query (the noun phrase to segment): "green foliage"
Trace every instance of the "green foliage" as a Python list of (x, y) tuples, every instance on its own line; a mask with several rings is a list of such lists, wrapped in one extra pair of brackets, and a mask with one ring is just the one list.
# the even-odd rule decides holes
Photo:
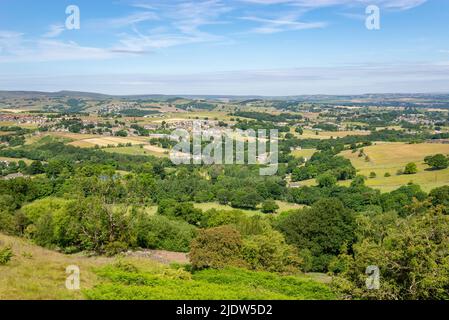
[(332, 145), (324, 148), (330, 148), (331, 150), (322, 151), (314, 154), (305, 166), (294, 169), (292, 173), (292, 181), (301, 181), (315, 178), (322, 173), (330, 173), (338, 180), (346, 180), (354, 178), (357, 172), (349, 160), (340, 156), (334, 155), (342, 150), (332, 150)]
[(228, 266), (244, 266), (245, 264), (243, 260), (242, 251), (243, 244), (241, 235), (237, 230), (229, 226), (223, 226), (205, 230), (200, 230), (197, 237), (191, 242), (191, 250), (189, 255), (191, 263), (194, 269), (215, 268), (224, 268)]
[(449, 186), (442, 186), (444, 187), (437, 188), (431, 191), (429, 195), (429, 196), (431, 203), (435, 206), (441, 206), (442, 210), (447, 214), (449, 214)]
[(410, 175), (415, 174), (418, 172), (418, 169), (416, 164), (414, 163), (408, 163), (405, 168), (404, 170), (404, 174)]
[(270, 199), (263, 201), (261, 211), (264, 213), (272, 213), (277, 212), (275, 211), (279, 209), (279, 207), (275, 201)]
[(180, 219), (185, 221), (192, 225), (201, 226), (204, 220), (204, 216), (202, 210), (195, 208), (192, 203), (180, 203), (174, 200), (170, 199), (166, 199), (161, 201), (159, 205), (158, 212), (160, 214), (171, 218)]
[[(448, 290), (449, 284), (449, 217), (438, 210), (430, 210), (424, 214), (402, 219), (396, 222), (387, 222), (385, 226), (389, 224), (395, 227), (383, 228), (382, 236), (376, 232), (371, 236), (365, 233), (365, 238), (353, 246), (354, 256), (343, 255), (339, 258), (345, 261), (346, 267), (334, 285), (345, 295), (352, 298), (373, 299), (440, 300), (449, 298)], [(367, 290), (365, 283), (366, 278), (365, 269), (371, 265), (379, 266), (380, 272), (380, 290)]]
[(176, 220), (171, 220), (166, 217), (157, 215), (155, 216), (149, 216), (143, 212), (139, 212), (134, 214), (132, 221), (132, 231), (136, 240), (136, 245), (143, 248), (158, 249), (181, 252), (188, 252), (190, 248), (190, 244), (197, 234), (196, 228), (183, 221)]
[(449, 161), (448, 157), (447, 157), (442, 154), (437, 154), (437, 155), (425, 157), (425, 163), (435, 170), (440, 170), (445, 169), (449, 167)]
[(257, 270), (264, 270), (274, 272), (294, 272), (298, 270), (302, 263), (297, 254), (296, 248), (285, 243), (284, 237), (278, 231), (272, 231), (261, 234), (250, 236), (244, 239), (243, 244), (243, 258), (248, 265), (250, 269)]
[(257, 205), (261, 202), (262, 199), (258, 193), (253, 190), (239, 190), (232, 196), (231, 205), (232, 207), (244, 209), (256, 209)]
[(336, 177), (333, 174), (329, 173), (325, 173), (319, 176), (318, 176), (316, 180), (319, 187), (322, 188), (328, 188), (336, 185), (337, 181)]
[(381, 204), (384, 211), (386, 212), (394, 210), (400, 214), (398, 215), (405, 216), (410, 214), (408, 207), (413, 203), (413, 199), (417, 199), (419, 201), (424, 201), (428, 195), (417, 185), (411, 184), (409, 185), (400, 187), (400, 188), (389, 193), (382, 194), (381, 199)]
[(133, 268), (129, 272), (115, 266), (109, 266), (102, 269), (97, 273), (106, 281), (92, 289), (83, 291), (88, 299), (109, 300), (252, 300), (256, 299), (265, 300), (290, 300), (294, 299), (303, 300), (321, 300), (336, 299), (335, 295), (327, 285), (316, 282), (309, 278), (296, 276), (284, 276), (273, 273), (251, 271), (233, 268), (228, 268), (220, 270), (209, 269), (196, 272), (192, 274), (180, 269), (137, 270)]
[(333, 199), (324, 199), (313, 205), (312, 208), (300, 210), (293, 214), (289, 215), (277, 222), (277, 227), (284, 235), (288, 243), (295, 245), (299, 250), (306, 249), (310, 250), (314, 258), (313, 267), (313, 271), (326, 271), (331, 258), (339, 254), (343, 245), (351, 246), (355, 239), (355, 229), (356, 227), (354, 215), (351, 211), (344, 207), (340, 201)]
[(6, 265), (12, 258), (13, 256), (12, 248), (11, 247), (7, 247), (3, 248), (0, 247), (0, 266)]

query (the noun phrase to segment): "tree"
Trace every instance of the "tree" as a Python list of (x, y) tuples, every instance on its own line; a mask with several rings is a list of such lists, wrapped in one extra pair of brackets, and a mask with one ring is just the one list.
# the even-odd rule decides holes
[[(449, 269), (448, 258), (449, 236), (449, 216), (444, 215), (438, 208), (419, 215), (394, 221), (392, 227), (386, 228), (382, 238), (368, 236), (353, 246), (353, 255), (343, 254), (339, 257), (346, 265), (339, 277), (335, 278), (334, 285), (346, 296), (357, 299), (420, 300), (444, 300), (449, 299)], [(367, 290), (366, 285), (366, 268), (371, 265), (377, 266), (380, 272), (381, 282), (379, 290)]]
[(408, 163), (405, 168), (404, 170), (404, 174), (410, 175), (415, 174), (418, 172), (418, 169), (416, 164), (414, 163)]
[(321, 175), (316, 178), (319, 187), (322, 188), (326, 188), (333, 187), (337, 182), (337, 178), (333, 175), (330, 173), (325, 173)]
[(191, 242), (191, 250), (189, 254), (190, 261), (194, 269), (214, 268), (218, 269), (228, 267), (230, 266), (241, 267), (245, 265), (242, 253), (243, 244), (241, 235), (237, 230), (229, 226), (222, 226), (214, 228), (199, 231), (198, 236)]
[(272, 213), (277, 212), (275, 211), (279, 209), (279, 207), (275, 201), (271, 199), (267, 199), (269, 200), (265, 200), (262, 204), (262, 209), (261, 209), (263, 213)]
[(297, 253), (296, 247), (286, 244), (285, 240), (281, 233), (273, 230), (272, 230), (265, 233), (248, 237), (243, 242), (243, 258), (248, 265), (250, 269), (257, 270), (264, 270), (274, 272), (295, 272), (303, 264)]
[(303, 135), (304, 131), (302, 127), (296, 127), (295, 130), (295, 132), (299, 134), (299, 135)]
[(449, 159), (445, 156), (442, 154), (437, 154), (437, 155), (425, 157), (425, 163), (431, 167), (432, 169), (437, 170), (445, 169), (449, 167)]
[(323, 199), (314, 204), (311, 208), (300, 210), (281, 219), (276, 226), (285, 236), (287, 243), (294, 245), (300, 250), (309, 249), (313, 257), (313, 271), (322, 272), (327, 270), (327, 267), (331, 259), (341, 253), (341, 249), (345, 244), (350, 248), (355, 239), (355, 233), (356, 225), (353, 212), (343, 206), (342, 202), (336, 199)]
[(45, 171), (41, 161), (33, 161), (30, 165), (27, 170), (28, 172), (28, 174), (33, 175), (44, 173)]
[(255, 209), (262, 199), (261, 198), (255, 191), (245, 190), (237, 190), (232, 197), (231, 203), (232, 207), (246, 209)]
[(449, 186), (445, 186), (438, 188), (434, 189), (430, 192), (429, 197), (431, 201), (434, 206), (442, 206), (443, 210), (446, 214), (449, 214)]

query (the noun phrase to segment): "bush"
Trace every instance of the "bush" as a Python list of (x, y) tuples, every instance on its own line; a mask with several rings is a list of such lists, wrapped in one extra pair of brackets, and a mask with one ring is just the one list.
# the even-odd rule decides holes
[(229, 226), (223, 226), (216, 228), (201, 230), (196, 238), (191, 242), (191, 250), (189, 255), (192, 266), (195, 269), (214, 268), (218, 269), (230, 266), (244, 266), (242, 252), (243, 244), (241, 235), (237, 230)]
[(412, 174), (416, 174), (418, 171), (417, 165), (414, 163), (408, 163), (405, 168), (404, 170), (404, 174), (410, 175)]
[(242, 219), (246, 218), (246, 214), (242, 211), (238, 210), (221, 210), (211, 209), (206, 211), (204, 215), (207, 222), (207, 227), (211, 228), (212, 227), (217, 227), (225, 225), (234, 225), (238, 223)]
[(13, 253), (11, 247), (8, 247), (4, 248), (0, 248), (0, 265), (5, 265), (12, 259), (13, 255)]
[(289, 271), (293, 272), (298, 270), (302, 263), (297, 255), (296, 248), (285, 243), (284, 237), (278, 231), (271, 231), (271, 232), (259, 235), (251, 236), (243, 240), (243, 258), (248, 265), (250, 269), (257, 270), (262, 270), (276, 272), (284, 272)]
[(166, 200), (162, 200), (160, 204), (158, 209), (158, 213), (165, 216), (178, 219), (182, 219), (190, 224), (197, 226), (201, 226), (204, 222), (204, 216), (202, 210), (195, 208), (192, 203), (185, 202), (181, 202), (181, 203), (171, 199)]
[(275, 201), (271, 199), (268, 199), (262, 203), (262, 206), (261, 211), (264, 213), (272, 213), (277, 212), (275, 211), (279, 209), (279, 207)]

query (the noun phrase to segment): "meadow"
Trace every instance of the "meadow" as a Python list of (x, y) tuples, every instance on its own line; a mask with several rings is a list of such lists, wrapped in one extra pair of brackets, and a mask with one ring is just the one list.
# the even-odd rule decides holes
[(34, 245), (27, 240), (20, 238), (7, 236), (0, 233), (0, 244), (3, 246), (11, 246), (14, 255), (11, 261), (5, 266), (0, 266), (0, 300), (30, 299), (35, 300), (68, 299), (84, 299), (84, 295), (78, 291), (70, 291), (66, 289), (65, 282), (67, 275), (65, 271), (68, 265), (76, 265), (80, 267), (81, 273), (81, 288), (91, 288), (99, 279), (92, 269), (107, 265), (113, 259), (102, 257), (94, 257), (90, 258), (80, 255), (66, 255)]
[[(194, 203), (194, 207), (195, 207), (204, 211), (207, 211), (211, 209), (230, 211), (233, 210), (238, 210), (228, 205), (222, 205), (216, 202), (208, 202), (206, 203)], [(275, 213), (279, 213), (291, 210), (295, 210), (303, 208), (304, 206), (292, 203), (290, 203), (283, 201), (275, 201), (279, 208)], [(250, 210), (238, 209), (239, 211), (243, 211), (244, 213), (252, 215), (257, 214), (263, 214), (261, 210), (260, 209), (254, 210)]]
[[(379, 189), (383, 192), (388, 192), (398, 188), (410, 182), (419, 184), (425, 192), (449, 183), (449, 169), (435, 171), (429, 170), (429, 168), (424, 162), (425, 156), (434, 155), (440, 153), (445, 154), (449, 154), (449, 145), (443, 144), (437, 144), (425, 143), (417, 144), (395, 143), (379, 142), (372, 146), (364, 148), (364, 154), (369, 157), (369, 161), (365, 161), (365, 156), (359, 157), (359, 151), (354, 153), (350, 150), (342, 152), (341, 155), (349, 159), (356, 168), (359, 174), (369, 177), (372, 171), (376, 174), (376, 178), (371, 178), (366, 181), (367, 185), (374, 188)], [(397, 175), (398, 170), (403, 170), (408, 163), (415, 162), (418, 168), (418, 173), (413, 175)], [(386, 172), (390, 174), (390, 177), (385, 177)], [(349, 181), (342, 184), (348, 185)]]

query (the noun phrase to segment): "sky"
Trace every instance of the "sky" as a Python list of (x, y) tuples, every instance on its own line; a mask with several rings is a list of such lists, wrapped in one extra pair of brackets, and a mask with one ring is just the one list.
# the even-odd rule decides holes
[[(18, 90), (51, 91), (68, 90), (118, 94), (134, 94), (255, 95), (278, 96), (313, 94), (416, 93), (449, 92), (449, 0), (150, 0), (39, 0), (0, 0), (0, 90)], [(366, 27), (367, 6), (379, 7), (380, 30), (371, 30)], [(79, 8), (79, 29), (72, 28), (71, 12), (66, 12), (68, 5)]]

